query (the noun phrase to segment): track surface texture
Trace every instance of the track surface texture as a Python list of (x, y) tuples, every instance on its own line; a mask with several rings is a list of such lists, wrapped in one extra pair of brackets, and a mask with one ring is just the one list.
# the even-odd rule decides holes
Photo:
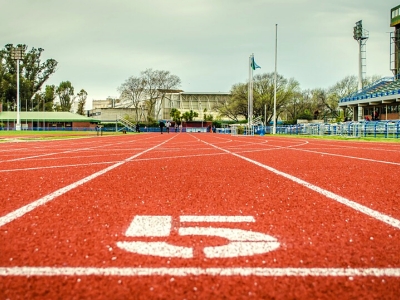
[(33, 142), (13, 142), (0, 144), (0, 299), (307, 299), (400, 299), (400, 144), (351, 141), (335, 141), (268, 136), (240, 137), (216, 134), (156, 133), (97, 137), (81, 139)]

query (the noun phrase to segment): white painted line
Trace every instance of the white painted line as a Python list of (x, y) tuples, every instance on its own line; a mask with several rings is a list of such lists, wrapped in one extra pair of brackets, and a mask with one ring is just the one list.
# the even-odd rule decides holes
[[(53, 156), (59, 154), (71, 153), (78, 152), (78, 154), (81, 150), (82, 152), (87, 151), (91, 151), (94, 149), (100, 148), (103, 149), (108, 146), (115, 147), (115, 145), (119, 145), (133, 142), (137, 142), (139, 140), (132, 140), (128, 142), (126, 141), (121, 142), (104, 144), (99, 146), (95, 146), (83, 148), (75, 148), (71, 150), (67, 150), (60, 152), (56, 152), (54, 151), (50, 153), (46, 153), (44, 154), (25, 157), (18, 158), (9, 160), (0, 161), (1, 162), (10, 162), (23, 160), (27, 160), (33, 158), (42, 158), (48, 156)], [(73, 143), (71, 145), (67, 145), (65, 146), (71, 147), (78, 143)], [(51, 150), (53, 147), (49, 148), (46, 148), (46, 150)], [(147, 138), (145, 139), (149, 139), (151, 138)], [(115, 148), (112, 149), (115, 150)]]
[(125, 163), (134, 159), (139, 156), (156, 148), (173, 139), (175, 136), (174, 134), (172, 138), (161, 143), (134, 155), (122, 161), (108, 167), (95, 173), (80, 180), (45, 196), (37, 200), (14, 211), (0, 218), (0, 227), (11, 222), (20, 217), (42, 205), (43, 205), (75, 188), (88, 182), (120, 166)]
[(204, 253), (207, 258), (230, 258), (242, 256), (250, 256), (258, 254), (264, 254), (272, 251), (278, 248), (280, 245), (276, 238), (263, 233), (250, 231), (246, 230), (227, 228), (199, 227), (183, 227), (179, 229), (179, 234), (183, 236), (191, 236), (195, 235), (210, 236), (216, 236), (228, 239), (230, 241), (227, 245), (208, 247), (204, 247)]
[(272, 241), (276, 243), (277, 239), (273, 237), (263, 233), (246, 230), (229, 228), (200, 227), (180, 227), (179, 230), (179, 235), (186, 236), (198, 235), (205, 236), (216, 236), (220, 237), (225, 238), (231, 241)]
[(138, 241), (128, 242), (117, 242), (117, 246), (122, 249), (126, 250), (126, 251), (143, 255), (177, 258), (193, 258), (193, 249), (188, 247), (178, 246), (169, 244), (166, 242), (144, 242)]
[(142, 216), (135, 216), (129, 227), (124, 235), (131, 237), (166, 237), (170, 235), (172, 224), (172, 216), (146, 216), (140, 215)]
[(257, 242), (231, 242), (226, 245), (210, 247), (204, 247), (204, 253), (207, 258), (231, 258), (243, 256), (251, 256), (259, 254), (264, 254), (270, 252), (279, 248), (280, 244), (279, 242)]
[(358, 157), (346, 155), (332, 153), (319, 151), (304, 149), (296, 148), (284, 147), (274, 146), (278, 149), (282, 148), (286, 149), (290, 148), (290, 150), (293, 150), (298, 151), (311, 153), (322, 154), (324, 155), (337, 157), (348, 158), (358, 160), (384, 164), (395, 165), (399, 166), (400, 164), (400, 163), (396, 162), (385, 161), (367, 158)]
[(189, 216), (180, 216), (180, 222), (228, 222), (226, 223), (233, 222), (255, 222), (255, 220), (253, 216), (191, 216), (187, 215)]
[(95, 165), (110, 164), (114, 164), (122, 161), (108, 161), (110, 162), (105, 162), (87, 163), (82, 164), (64, 165), (51, 166), (43, 167), (23, 168), (17, 169), (0, 170), (1, 173), (4, 172), (26, 171), (37, 170), (47, 169), (58, 168), (68, 168), (73, 167), (88, 166)]
[(244, 267), (226, 268), (201, 268), (197, 267), (175, 268), (124, 268), (112, 267), (106, 268), (84, 267), (0, 267), (0, 276), (22, 276), (26, 277), (31, 276), (137, 276), (199, 276), (203, 275), (216, 276), (249, 276), (272, 277), (333, 277), (400, 277), (400, 268), (260, 268), (248, 268)]
[(267, 170), (277, 175), (279, 175), (307, 188), (316, 192), (328, 198), (332, 199), (349, 207), (355, 210), (363, 213), (375, 219), (383, 222), (395, 228), (400, 229), (400, 220), (394, 218), (379, 212), (371, 209), (356, 202), (350, 200), (334, 193), (319, 187), (301, 179), (292, 175), (282, 172), (269, 166), (263, 164), (259, 162), (235, 153), (225, 149), (219, 147), (204, 141), (202, 142), (211, 146), (215, 148), (247, 161)]

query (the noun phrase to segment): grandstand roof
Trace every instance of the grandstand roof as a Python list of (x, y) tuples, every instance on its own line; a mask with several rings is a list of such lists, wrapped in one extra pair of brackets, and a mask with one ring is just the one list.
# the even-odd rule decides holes
[(397, 80), (393, 77), (385, 77), (371, 84), (359, 91), (341, 99), (339, 103), (339, 107), (353, 106), (369, 104), (382, 104), (394, 102), (400, 102), (400, 80)]
[[(101, 121), (81, 115), (68, 112), (26, 112), (20, 111), (20, 119), (24, 120), (28, 120), (39, 121), (45, 120), (48, 122), (99, 122)], [(12, 121), (16, 120), (17, 116), (17, 112), (13, 111), (4, 111), (0, 113), (0, 121)]]

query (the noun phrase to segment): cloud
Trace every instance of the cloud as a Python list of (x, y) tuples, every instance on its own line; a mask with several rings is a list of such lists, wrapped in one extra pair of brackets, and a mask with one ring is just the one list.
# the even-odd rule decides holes
[(130, 76), (135, 75), (148, 68), (167, 70), (181, 78), (183, 89), (187, 91), (229, 91), (233, 84), (247, 80), (247, 61), (250, 54), (254, 52), (258, 64), (263, 68), (256, 72), (272, 72), (274, 68), (275, 24), (278, 24), (278, 72), (286, 77), (298, 80), (303, 88), (329, 87), (347, 75), (357, 74), (357, 44), (352, 37), (352, 29), (356, 21), (363, 19), (364, 27), (370, 31), (370, 38), (367, 43), (367, 75), (378, 74), (389, 77), (389, 38), (386, 32), (393, 31), (389, 26), (389, 10), (398, 4), (398, 0), (388, 0), (384, 3), (373, 0), (337, 1), (319, 0), (172, 0), (116, 0), (79, 1), (43, 0), (1, 0), (2, 11), (8, 11), (1, 20), (7, 25), (0, 29), (0, 44), (25, 43), (32, 47), (41, 47), (45, 49), (44, 58), (55, 58), (59, 63), (59, 68), (49, 83), (56, 84), (69, 79), (77, 90), (83, 88), (88, 92), (88, 99), (100, 99), (109, 96), (118, 96), (117, 87)]

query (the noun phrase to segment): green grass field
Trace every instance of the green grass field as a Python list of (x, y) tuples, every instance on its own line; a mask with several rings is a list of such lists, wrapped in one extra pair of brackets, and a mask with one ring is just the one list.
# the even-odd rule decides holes
[[(12, 140), (47, 140), (64, 139), (79, 138), (92, 137), (97, 136), (97, 131), (27, 131), (23, 131), (0, 131), (0, 142), (6, 142)], [(103, 132), (103, 136), (119, 135), (123, 133), (117, 132), (119, 133), (111, 132)]]

